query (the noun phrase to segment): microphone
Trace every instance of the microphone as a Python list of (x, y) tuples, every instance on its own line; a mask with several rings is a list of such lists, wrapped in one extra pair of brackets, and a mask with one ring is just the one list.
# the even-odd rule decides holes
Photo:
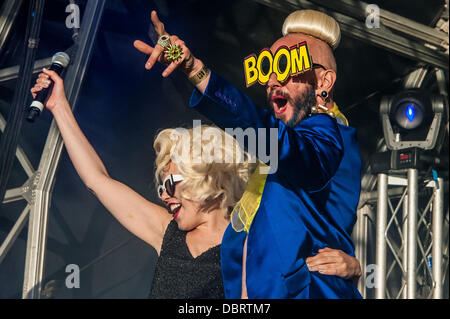
[[(50, 78), (51, 84), (46, 88), (44, 88), (38, 92), (35, 98), (31, 104), (29, 108), (28, 115), (26, 119), (30, 122), (34, 122), (35, 118), (40, 115), (40, 114), (44, 108), (44, 103), (47, 98), (49, 93), (53, 86), (53, 82)], [(55, 71), (59, 75), (61, 74), (65, 67), (67, 67), (70, 62), (70, 56), (64, 52), (57, 52), (52, 58), (52, 63), (49, 69)]]

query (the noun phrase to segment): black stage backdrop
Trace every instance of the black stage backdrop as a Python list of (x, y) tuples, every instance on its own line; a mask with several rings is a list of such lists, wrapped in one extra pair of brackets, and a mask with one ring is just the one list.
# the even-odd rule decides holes
[[(151, 201), (158, 201), (153, 184), (153, 168), (154, 154), (152, 146), (155, 135), (162, 128), (191, 125), (193, 119), (203, 119), (200, 115), (187, 107), (192, 87), (182, 74), (176, 73), (166, 80), (161, 77), (163, 69), (159, 64), (151, 71), (144, 70), (145, 56), (133, 48), (133, 40), (149, 41), (150, 13), (153, 8), (157, 10), (169, 33), (179, 35), (197, 56), (213, 69), (249, 95), (263, 107), (265, 103), (264, 89), (258, 85), (245, 89), (242, 62), (245, 57), (271, 45), (281, 34), (281, 27), (286, 14), (249, 0), (208, 1), (198, 0), (176, 1), (108, 0), (90, 63), (76, 108), (75, 115), (82, 129), (104, 162), (111, 176), (128, 185)], [(47, 251), (43, 286), (53, 281), (57, 286), (66, 278), (65, 266), (76, 263), (82, 269), (79, 289), (54, 289), (53, 298), (146, 298), (150, 289), (157, 256), (154, 249), (135, 237), (117, 222), (82, 183), (64, 149), (57, 173), (49, 217)], [(399, 78), (413, 70), (417, 63), (368, 44), (344, 36), (337, 51), (338, 77), (335, 99), (350, 121), (358, 130), (363, 161), (375, 150), (376, 142), (382, 135), (378, 114), (380, 93), (364, 99), (368, 95), (380, 89), (385, 95), (393, 93), (400, 88)], [(71, 46), (72, 31), (65, 26), (67, 0), (48, 0), (45, 9), (38, 59), (46, 58)], [(23, 280), (27, 232), (25, 228), (4, 261), (0, 265), (0, 298), (20, 298)], [(50, 112), (44, 112), (34, 124), (25, 123), (20, 142), (36, 169), (38, 165), (51, 120)], [(424, 4), (406, 1), (374, 1), (384, 8), (422, 23), (429, 24), (442, 1), (427, 1), (427, 10), (423, 10)], [(9, 51), (1, 55), (1, 68), (19, 64), (23, 48), (16, 45), (24, 32), (26, 11), (23, 7), (8, 44)], [(4, 239), (25, 205), (23, 201), (1, 206), (0, 223), (0, 242)], [(0, 112), (6, 116), (16, 82), (12, 80), (0, 85)], [(17, 161), (7, 188), (20, 187), (27, 178)], [(83, 12), (86, 1), (78, 1)]]

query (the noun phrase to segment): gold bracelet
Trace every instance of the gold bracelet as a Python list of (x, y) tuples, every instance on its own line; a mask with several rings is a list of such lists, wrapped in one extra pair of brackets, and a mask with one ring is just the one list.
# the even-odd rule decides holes
[(194, 75), (189, 78), (189, 81), (195, 86), (202, 82), (210, 73), (210, 70), (205, 66), (204, 65), (200, 71), (199, 71)]

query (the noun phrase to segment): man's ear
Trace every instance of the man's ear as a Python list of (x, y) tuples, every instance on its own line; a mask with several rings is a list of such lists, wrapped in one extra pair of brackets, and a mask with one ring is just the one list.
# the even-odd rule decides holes
[(336, 74), (333, 70), (329, 69), (325, 70), (323, 70), (317, 78), (316, 95), (320, 95), (321, 91), (331, 92), (335, 84), (337, 75)]

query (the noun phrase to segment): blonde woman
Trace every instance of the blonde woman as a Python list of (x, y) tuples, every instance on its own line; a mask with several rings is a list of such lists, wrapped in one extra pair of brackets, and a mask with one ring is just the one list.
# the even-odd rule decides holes
[[(278, 129), (278, 164), (276, 172), (268, 176), (258, 197), (260, 204), (252, 210), (251, 228), (229, 227), (223, 237), (221, 247), (222, 272), (226, 298), (300, 298), (339, 299), (362, 298), (351, 279), (325, 275), (332, 274), (337, 275), (333, 253), (323, 251), (332, 266), (327, 269), (335, 272), (324, 271), (323, 266), (316, 267), (317, 258), (307, 258), (326, 246), (337, 248), (350, 255), (354, 255), (354, 245), (351, 235), (356, 219), (356, 209), (359, 199), (361, 184), (361, 162), (355, 128), (350, 127), (338, 109), (333, 94), (337, 77), (337, 69), (333, 51), (338, 45), (340, 37), (339, 25), (331, 16), (315, 10), (299, 10), (287, 16), (283, 28), (283, 35), (269, 47), (273, 55), (281, 48), (294, 48), (305, 42), (313, 67), (300, 74), (294, 73), (282, 82), (275, 72), (271, 73), (265, 87), (269, 109), (259, 107), (245, 94), (215, 72), (213, 68), (194, 56), (184, 41), (176, 35), (167, 33), (156, 12), (152, 11), (151, 18), (160, 41), (153, 48), (141, 41), (134, 41), (135, 48), (149, 55), (145, 68), (150, 69), (158, 62), (167, 64), (162, 76), (167, 77), (176, 69), (182, 71), (195, 86), (190, 101), (190, 106), (222, 128), (261, 129)], [(177, 61), (171, 61), (165, 53), (164, 47), (168, 46), (167, 38), (173, 46), (179, 46), (183, 53)]]
[[(192, 129), (164, 129), (155, 138), (154, 146), (157, 156), (155, 178), (158, 193), (163, 205), (158, 205), (147, 200), (124, 184), (111, 178), (101, 160), (79, 127), (66, 98), (62, 79), (55, 72), (44, 69), (31, 90), (33, 96), (43, 88), (54, 83), (51, 95), (46, 103), (46, 108), (51, 111), (57, 123), (72, 163), (85, 184), (124, 227), (154, 248), (159, 256), (150, 296), (152, 298), (225, 298), (220, 263), (220, 246), (225, 229), (229, 226), (230, 213), (243, 194), (251, 173), (256, 166), (249, 161), (248, 154), (243, 151), (233, 138), (227, 145), (225, 133), (217, 128), (204, 126)], [(347, 256), (340, 263), (346, 270), (338, 275), (347, 276), (358, 276), (359, 265), (355, 258)], [(200, 129), (201, 133), (215, 133), (216, 139), (206, 140), (201, 144), (195, 144), (193, 133), (195, 129)], [(205, 160), (204, 153), (210, 150), (211, 143), (218, 152), (211, 154), (212, 158)], [(199, 147), (201, 157), (195, 157), (195, 147)], [(176, 157), (182, 150), (187, 151), (187, 156)], [(320, 265), (321, 253), (314, 257)], [(225, 161), (231, 156), (235, 161)]]

